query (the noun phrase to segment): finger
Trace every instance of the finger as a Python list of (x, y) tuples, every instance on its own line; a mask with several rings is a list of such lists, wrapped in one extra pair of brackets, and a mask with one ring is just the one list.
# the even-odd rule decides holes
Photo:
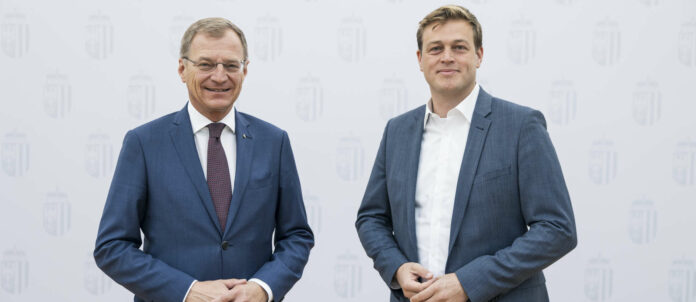
[(433, 274), (424, 267), (418, 263), (414, 263), (411, 267), (411, 271), (417, 275), (418, 276), (427, 280), (433, 278)]
[(440, 278), (438, 277), (436, 278), (432, 278), (427, 281), (422, 283), (415, 280), (409, 281), (404, 284), (406, 285), (401, 287), (404, 288), (409, 291), (411, 291), (415, 293), (418, 293), (422, 291), (430, 286)]
[(239, 290), (233, 289), (223, 295), (219, 297), (215, 300), (213, 301), (220, 302), (229, 302), (234, 301), (234, 299), (238, 296), (239, 292)]
[(406, 290), (402, 290), (403, 293), (405, 297), (410, 299), (410, 298), (416, 294), (418, 293)]
[(433, 278), (425, 282), (421, 283), (420, 284), (421, 291), (429, 287), (438, 280), (439, 280), (439, 276), (438, 278)]
[(229, 298), (225, 295), (218, 297), (211, 301), (214, 302), (228, 302), (232, 301), (231, 298)]
[(401, 286), (404, 291), (408, 291), (416, 293), (420, 292), (423, 288), (421, 285), (421, 283), (416, 280), (406, 280)]
[(435, 292), (434, 287), (429, 287), (415, 295), (411, 298), (411, 302), (420, 302), (425, 301), (434, 295)]
[(227, 293), (212, 300), (212, 302), (227, 302), (232, 301), (232, 298), (229, 297), (230, 293), (229, 291), (228, 293)]
[(221, 280), (225, 285), (228, 289), (232, 289), (233, 287), (239, 285), (244, 284), (248, 281), (245, 279), (223, 279), (225, 280)]

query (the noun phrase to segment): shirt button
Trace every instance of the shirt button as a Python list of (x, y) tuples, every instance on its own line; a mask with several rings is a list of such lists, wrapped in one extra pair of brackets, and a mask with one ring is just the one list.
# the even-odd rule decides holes
[(223, 250), (227, 250), (229, 246), (229, 245), (228, 241), (223, 241), (221, 245), (221, 247)]

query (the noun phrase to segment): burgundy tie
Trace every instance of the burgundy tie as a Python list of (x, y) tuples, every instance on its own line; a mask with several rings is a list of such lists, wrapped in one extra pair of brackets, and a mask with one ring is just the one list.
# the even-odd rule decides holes
[(227, 216), (232, 196), (230, 175), (228, 163), (220, 139), (221, 133), (225, 126), (223, 123), (212, 123), (207, 126), (209, 129), (209, 136), (207, 158), (207, 182), (214, 205), (220, 224), (222, 230), (224, 231)]

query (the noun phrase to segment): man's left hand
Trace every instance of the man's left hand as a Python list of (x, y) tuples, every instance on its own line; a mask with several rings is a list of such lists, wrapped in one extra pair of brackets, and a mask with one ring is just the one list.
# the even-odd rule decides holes
[(224, 295), (212, 301), (214, 302), (268, 302), (268, 297), (264, 289), (258, 284), (254, 282), (249, 282), (242, 285), (237, 285)]
[(438, 278), (435, 282), (425, 289), (411, 298), (411, 302), (453, 302), (464, 302), (468, 300), (468, 298), (461, 285), (457, 277), (454, 273), (450, 273)]

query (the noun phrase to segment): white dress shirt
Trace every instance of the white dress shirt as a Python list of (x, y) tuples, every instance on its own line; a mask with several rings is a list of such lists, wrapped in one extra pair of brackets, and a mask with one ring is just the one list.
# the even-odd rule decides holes
[[(209, 134), (208, 124), (214, 123), (195, 109), (189, 101), (187, 107), (194, 135), (194, 139), (199, 158), (204, 174), (207, 180), (207, 157)], [(235, 108), (219, 122), (226, 125), (221, 134), (220, 139), (228, 164), (229, 168), (231, 184), (231, 189), (234, 190), (234, 186), (236, 166), (236, 151), (235, 128)], [(272, 291), (268, 285), (260, 279), (252, 278), (248, 282), (254, 282), (260, 285), (268, 295), (268, 302), (273, 301), (273, 296)], [(184, 298), (184, 302), (192, 286), (198, 280), (194, 280), (191, 284)]]
[(422, 265), (436, 276), (444, 275), (447, 261), (451, 223), (457, 185), (471, 121), (475, 105), (480, 89), (477, 83), (471, 93), (454, 108), (450, 110), (445, 118), (440, 117), (431, 110), (432, 100), (427, 103), (424, 121), (424, 130), (422, 138), (415, 197), (415, 216), (417, 245), (419, 258)]

